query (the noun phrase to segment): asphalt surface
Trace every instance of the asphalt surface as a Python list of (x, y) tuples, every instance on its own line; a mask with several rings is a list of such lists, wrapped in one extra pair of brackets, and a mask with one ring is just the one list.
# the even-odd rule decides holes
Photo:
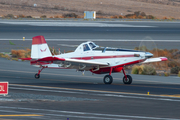
[[(93, 75), (89, 72), (85, 72), (85, 76), (75, 70), (46, 69), (42, 71), (40, 79), (35, 79), (33, 74), (37, 73), (38, 69), (29, 65), (29, 62), (14, 61), (10, 61), (0, 57), (0, 81), (9, 81), (9, 94), (6, 96), (0, 96), (0, 119), (7, 120), (11, 119), (22, 120), (41, 119), (64, 120), (82, 120), (86, 119), (95, 120), (110, 120), (114, 119), (118, 120), (141, 119), (158, 119), (163, 120), (176, 119), (180, 119), (180, 87), (180, 78), (176, 76), (168, 76), (170, 77), (158, 76), (132, 75), (133, 79), (133, 83), (130, 85), (124, 85), (122, 81), (123, 74), (121, 73), (112, 74), (114, 80), (112, 85), (105, 85), (103, 82), (104, 75)], [(156, 43), (157, 47), (170, 49), (175, 48), (179, 49), (179, 38), (180, 24), (177, 22), (124, 22), (83, 21), (73, 21), (69, 22), (63, 21), (50, 22), (44, 21), (10, 21), (0, 20), (0, 52), (7, 52), (13, 49), (19, 49), (30, 48), (31, 44), (31, 37), (38, 35), (44, 35), (50, 47), (54, 46), (57, 50), (60, 46), (61, 51), (66, 50), (66, 51), (75, 49), (76, 48), (63, 46), (58, 44), (77, 45), (84, 41), (91, 40), (102, 46), (108, 46), (115, 47), (119, 46), (132, 49), (140, 44), (142, 39), (148, 44), (152, 44)], [(17, 45), (10, 45), (9, 40), (10, 40)], [(26, 37), (25, 41), (22, 40), (22, 37)], [(150, 95), (146, 94), (150, 91)], [(151, 41), (152, 38), (155, 42)]]
[[(123, 73), (112, 74), (114, 80), (113, 84), (109, 85), (103, 84), (103, 75), (93, 75), (89, 72), (86, 72), (84, 77), (81, 72), (77, 72), (74, 70), (46, 69), (42, 71), (40, 79), (35, 79), (34, 75), (39, 69), (29, 65), (29, 62), (14, 61), (10, 61), (2, 58), (0, 58), (1, 63), (0, 74), (0, 81), (9, 81), (9, 94), (6, 96), (0, 96), (0, 112), (1, 110), (0, 119), (16, 119), (20, 120), (27, 119), (58, 119), (62, 120), (67, 119), (73, 120), (96, 119), (156, 119), (180, 119), (179, 112), (180, 112), (180, 108), (179, 104), (180, 100), (179, 96), (180, 90), (180, 78), (173, 76), (168, 77), (160, 76), (131, 75), (133, 78), (133, 83), (130, 85), (124, 85), (122, 82)], [(150, 95), (146, 95), (149, 90)], [(6, 115), (8, 116), (1, 116)]]
[[(180, 22), (170, 22), (148, 21), (150, 22), (142, 21), (77, 21), (73, 21), (45, 20), (36, 20), (32, 21), (24, 20), (0, 20), (0, 51), (5, 52), (11, 51), (8, 48), (19, 49), (30, 48), (31, 42), (32, 37), (39, 35), (43, 35), (47, 41), (50, 47), (54, 47), (57, 49), (61, 48), (62, 51), (68, 51), (76, 49), (74, 48), (62, 46), (60, 44), (77, 45), (83, 42), (88, 41), (93, 41), (97, 44), (101, 46), (117, 47), (133, 49), (138, 46), (143, 42), (147, 47), (149, 44), (149, 49), (153, 49), (152, 45), (160, 49), (175, 49), (173, 48), (179, 49), (180, 41), (179, 42), (180, 34)], [(9, 40), (10, 40), (17, 45), (10, 45)], [(23, 37), (25, 37), (25, 41), (23, 41)]]

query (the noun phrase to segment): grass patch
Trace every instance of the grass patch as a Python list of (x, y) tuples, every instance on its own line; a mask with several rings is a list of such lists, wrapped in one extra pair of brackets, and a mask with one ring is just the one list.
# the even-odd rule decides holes
[(10, 45), (15, 45), (10, 39), (9, 42)]

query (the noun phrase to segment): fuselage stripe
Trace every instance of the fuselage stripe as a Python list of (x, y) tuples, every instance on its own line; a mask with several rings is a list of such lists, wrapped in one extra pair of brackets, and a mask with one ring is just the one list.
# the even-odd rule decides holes
[(82, 60), (86, 60), (99, 59), (104, 59), (113, 58), (117, 58), (130, 57), (134, 57), (134, 53), (133, 55), (118, 55), (104, 56), (95, 56), (81, 57), (73, 57), (70, 59), (77, 59)]

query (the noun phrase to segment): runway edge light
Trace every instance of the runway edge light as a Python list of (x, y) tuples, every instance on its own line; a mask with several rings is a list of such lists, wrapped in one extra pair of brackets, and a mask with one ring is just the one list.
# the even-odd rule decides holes
[(23, 37), (23, 41), (25, 41), (25, 37)]
[(147, 95), (149, 95), (149, 93), (151, 92), (147, 91)]
[(4, 95), (4, 96), (8, 94), (8, 84), (10, 83), (6, 82), (0, 82), (0, 95)]

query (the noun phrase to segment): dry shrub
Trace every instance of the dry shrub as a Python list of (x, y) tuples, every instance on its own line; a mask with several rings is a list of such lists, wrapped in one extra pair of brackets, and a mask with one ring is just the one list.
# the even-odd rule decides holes
[(79, 16), (77, 14), (73, 13), (69, 13), (61, 15), (64, 17), (62, 18), (77, 18)]
[(17, 50), (11, 50), (12, 57), (17, 57)]
[(13, 14), (9, 14), (5, 16), (2, 17), (7, 18), (9, 19), (10, 18), (15, 18)]
[(31, 50), (29, 49), (25, 49), (27, 50), (11, 50), (12, 57), (15, 58), (30, 58), (31, 56)]
[(137, 74), (150, 75), (156, 75), (156, 71), (155, 68), (149, 65), (145, 65), (137, 66), (139, 65), (134, 65), (132, 68), (131, 74)]
[(96, 13), (96, 14), (100, 15), (104, 13), (100, 10), (99, 9)]
[(134, 15), (136, 15), (138, 17), (139, 16), (141, 12), (140, 11), (136, 11), (135, 13), (134, 11)]
[(53, 17), (55, 18), (59, 18), (61, 17), (57, 15), (55, 16)]
[(124, 18), (124, 16), (120, 15), (119, 16), (120, 19)]
[(22, 14), (21, 14), (16, 17), (18, 18), (25, 18), (26, 16)]
[[(96, 16), (96, 18), (105, 18), (105, 16)], [(111, 18), (111, 17), (110, 16), (110, 18)]]
[(144, 19), (144, 17), (140, 15), (137, 17), (140, 19)]
[(171, 73), (166, 72), (165, 71), (164, 76), (168, 77), (170, 74)]
[(145, 65), (143, 66), (143, 70), (142, 74), (145, 75), (156, 75), (157, 74), (155, 68), (149, 65)]
[(31, 16), (26, 16), (26, 18), (34, 18)]
[(165, 20), (169, 19), (167, 17), (163, 17), (164, 21)]
[(79, 16), (78, 14), (77, 18), (84, 18), (84, 16)]
[(55, 18), (52, 16), (48, 17), (51, 18)]
[(60, 8), (60, 6), (56, 5), (55, 4), (54, 9), (59, 10)]
[(145, 12), (141, 12), (141, 14), (140, 15), (144, 17), (146, 16)]
[(128, 14), (126, 15), (125, 16), (125, 17), (131, 19), (135, 17), (137, 15), (132, 14)]
[(132, 68), (131, 74), (142, 74), (143, 72), (143, 68), (144, 66), (143, 65), (139, 66), (138, 65), (134, 65)]
[(154, 19), (156, 18), (152, 15), (148, 15), (147, 14), (146, 19)]
[(9, 60), (11, 57), (7, 54), (3, 55), (0, 56), (3, 58), (7, 58)]
[(3, 53), (0, 53), (0, 57), (4, 56), (3, 55)]
[(119, 16), (115, 15), (114, 16), (110, 16), (110, 18), (115, 19), (119, 18)]
[(12, 58), (12, 60), (18, 61), (18, 58)]
[(46, 15), (42, 15), (42, 16), (39, 17), (41, 18), (47, 18)]
[(172, 67), (170, 68), (176, 67), (180, 67), (180, 63), (179, 62), (174, 60), (175, 61), (169, 61), (168, 63), (168, 67)]
[(180, 77), (180, 70), (178, 73), (178, 77)]
[(180, 67), (176, 66), (176, 67), (171, 68), (171, 73), (174, 74), (178, 74), (179, 70), (180, 72)]
[(17, 53), (17, 57), (20, 58), (25, 58), (25, 52), (27, 51), (23, 50), (18, 50)]
[(132, 68), (131, 74), (139, 74), (138, 68), (140, 67), (138, 65), (134, 65)]

